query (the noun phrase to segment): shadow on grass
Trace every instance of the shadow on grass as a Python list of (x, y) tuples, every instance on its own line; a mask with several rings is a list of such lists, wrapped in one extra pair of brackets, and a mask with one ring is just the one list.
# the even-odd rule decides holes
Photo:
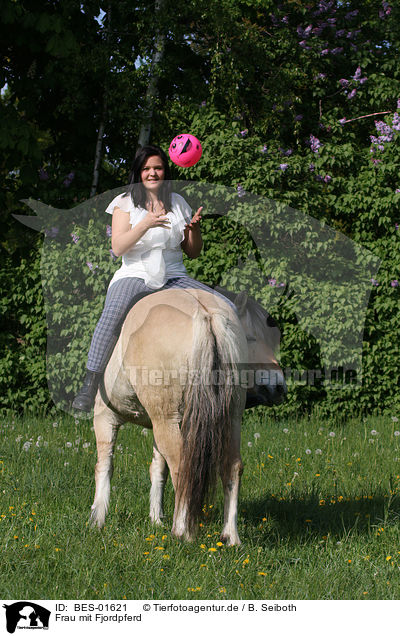
[(350, 534), (368, 534), (372, 532), (379, 532), (379, 528), (399, 522), (400, 514), (400, 497), (389, 498), (387, 495), (378, 493), (373, 496), (363, 496), (352, 498), (333, 498), (322, 500), (313, 495), (284, 499), (268, 496), (255, 500), (242, 500), (239, 515), (245, 523), (248, 534), (256, 534), (259, 540), (273, 540), (278, 534), (280, 538), (294, 539), (298, 542), (316, 535), (324, 536), (331, 535), (350, 536)]

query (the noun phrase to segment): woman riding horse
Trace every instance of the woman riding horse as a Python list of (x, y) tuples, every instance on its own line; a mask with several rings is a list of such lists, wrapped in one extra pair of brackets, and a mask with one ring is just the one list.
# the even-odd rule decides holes
[(158, 146), (144, 146), (136, 154), (130, 179), (130, 186), (125, 194), (117, 196), (105, 210), (112, 215), (112, 250), (118, 256), (122, 256), (122, 265), (115, 273), (109, 285), (102, 314), (94, 332), (88, 356), (86, 376), (82, 387), (72, 403), (73, 408), (87, 412), (92, 409), (100, 380), (118, 338), (122, 324), (129, 310), (137, 300), (143, 296), (162, 289), (179, 288), (203, 289), (217, 295), (230, 305), (229, 300), (204, 284), (189, 277), (183, 263), (182, 249), (189, 258), (199, 257), (202, 247), (200, 224), (202, 206), (192, 217), (192, 210), (182, 196), (171, 191), (170, 172), (166, 154)]

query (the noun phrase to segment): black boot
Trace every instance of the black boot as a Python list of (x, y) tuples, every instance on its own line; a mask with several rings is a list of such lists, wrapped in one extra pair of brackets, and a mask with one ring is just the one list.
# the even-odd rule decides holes
[(82, 387), (72, 403), (72, 408), (86, 412), (90, 412), (93, 407), (100, 380), (102, 373), (98, 373), (87, 370), (87, 372)]

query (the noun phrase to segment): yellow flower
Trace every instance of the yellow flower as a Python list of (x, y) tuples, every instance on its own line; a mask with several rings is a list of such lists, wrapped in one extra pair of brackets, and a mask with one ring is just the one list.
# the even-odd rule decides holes
[(219, 541), (215, 544), (220, 547), (224, 545), (221, 541)]
[(258, 572), (258, 575), (261, 576), (267, 576), (267, 574), (263, 572)]
[(212, 547), (207, 550), (211, 552), (215, 552), (218, 550), (216, 548)]
[(226, 593), (226, 589), (225, 587), (221, 587), (219, 590), (220, 593)]
[(351, 563), (353, 561), (350, 559), (348, 559), (348, 563)]
[(164, 559), (169, 560), (170, 558), (171, 557), (167, 554), (164, 554), (163, 557)]
[(205, 549), (206, 547), (206, 545), (205, 544), (201, 544), (200, 547), (201, 549)]
[(155, 549), (156, 550), (164, 550), (164, 547), (160, 546), (156, 546)]
[(390, 561), (392, 558), (389, 554), (386, 558), (386, 561)]

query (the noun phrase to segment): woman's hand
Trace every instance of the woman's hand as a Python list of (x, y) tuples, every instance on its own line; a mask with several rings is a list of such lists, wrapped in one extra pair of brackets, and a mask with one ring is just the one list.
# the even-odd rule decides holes
[(184, 240), (181, 245), (183, 250), (189, 258), (196, 258), (200, 253), (203, 245), (200, 228), (201, 212), (204, 209), (201, 206), (194, 215), (189, 223), (186, 225), (184, 233)]
[(203, 209), (203, 207), (199, 207), (197, 211), (194, 215), (191, 220), (186, 226), (186, 228), (194, 229), (195, 227), (199, 227), (199, 223), (202, 217), (201, 218), (201, 213)]
[(147, 205), (148, 212), (146, 216), (143, 221), (147, 229), (158, 227), (162, 227), (170, 229), (171, 223), (168, 217), (165, 213), (165, 209), (162, 203), (155, 206), (151, 200)]

